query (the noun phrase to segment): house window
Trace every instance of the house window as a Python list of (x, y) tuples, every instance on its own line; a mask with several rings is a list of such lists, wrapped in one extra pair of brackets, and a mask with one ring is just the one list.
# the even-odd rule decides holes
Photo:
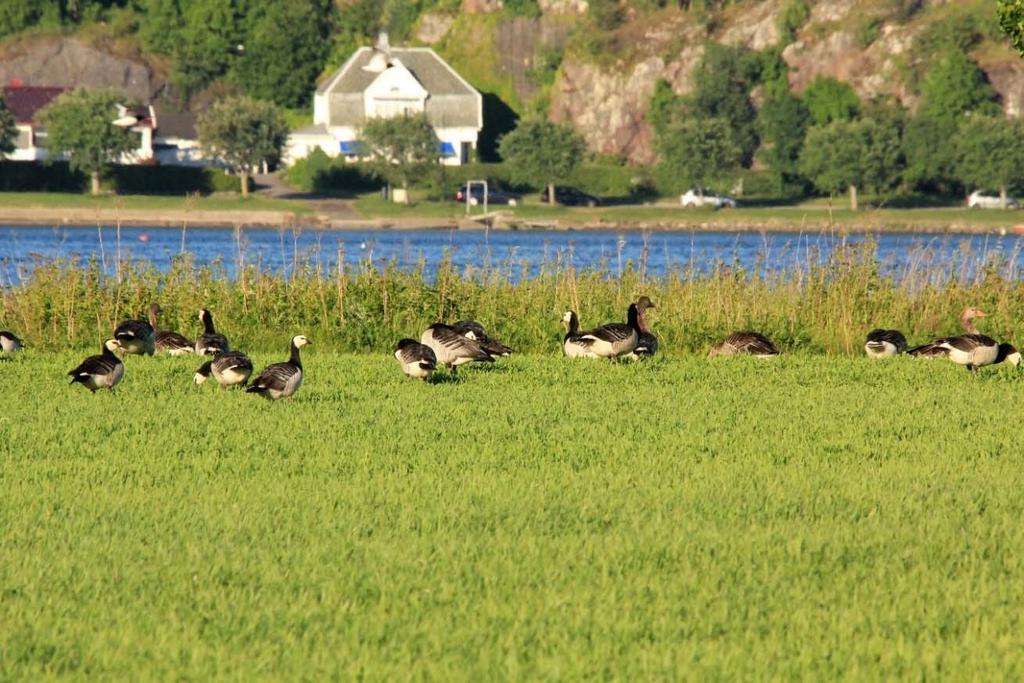
[(408, 113), (415, 113), (420, 110), (419, 101), (411, 99), (390, 99), (376, 98), (374, 101), (374, 109), (377, 116), (388, 118)]

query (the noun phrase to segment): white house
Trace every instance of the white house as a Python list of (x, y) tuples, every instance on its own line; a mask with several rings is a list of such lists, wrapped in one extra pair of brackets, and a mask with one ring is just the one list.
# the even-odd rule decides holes
[[(18, 161), (41, 161), (47, 158), (46, 140), (47, 136), (45, 128), (41, 124), (40, 115), (45, 108), (68, 89), (61, 87), (42, 87), (14, 84), (3, 88), (6, 105), (15, 117), (17, 133), (14, 150), (6, 155), (7, 159)], [(136, 149), (124, 155), (120, 162), (127, 164), (146, 163), (153, 159), (153, 134), (155, 126), (155, 116), (152, 107), (146, 105), (132, 108), (118, 105), (113, 122), (126, 127), (139, 135), (139, 144)]]
[(459, 165), (470, 161), (483, 125), (483, 97), (430, 48), (390, 47), (383, 35), (375, 48), (363, 47), (356, 51), (343, 66), (322, 83), (314, 95), (314, 125), (295, 131), (290, 135), (284, 157), (289, 165), (318, 147), (331, 157), (342, 155), (352, 161), (360, 157), (359, 130), (366, 119), (424, 112), (438, 136), (443, 163)]

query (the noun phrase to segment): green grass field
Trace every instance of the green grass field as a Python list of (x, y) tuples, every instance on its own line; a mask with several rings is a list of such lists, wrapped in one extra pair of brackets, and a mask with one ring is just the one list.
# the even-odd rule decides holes
[[(515, 357), (432, 384), (406, 380), (387, 355), (341, 355), (316, 345), (304, 355), (307, 382), (294, 400), (271, 404), (244, 393), (191, 385), (196, 359), (129, 358), (125, 380), (115, 393), (92, 395), (63, 376), (83, 354), (29, 351), (0, 364), (4, 395), (0, 436), (0, 678), (313, 680), (872, 679), (1012, 679), (1024, 676), (1024, 436), (1019, 417), (1024, 385), (1012, 367), (984, 369), (976, 378), (949, 363), (791, 355), (771, 361), (684, 356), (631, 365), (568, 361), (556, 355)], [(283, 337), (278, 352), (253, 354), (257, 365), (285, 357)]]

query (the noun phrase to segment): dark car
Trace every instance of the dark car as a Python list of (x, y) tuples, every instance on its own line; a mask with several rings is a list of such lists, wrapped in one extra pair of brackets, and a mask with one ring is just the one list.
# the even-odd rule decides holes
[[(582, 191), (575, 187), (563, 186), (555, 186), (555, 203), (566, 206), (585, 206), (592, 207), (599, 206), (603, 203), (600, 198)], [(546, 190), (541, 193), (540, 198), (541, 202), (548, 202), (548, 192)]]
[[(487, 204), (505, 204), (513, 206), (518, 205), (520, 196), (488, 186), (487, 199)], [(475, 184), (471, 186), (469, 197), (469, 204), (475, 206), (483, 203), (484, 197), (484, 189), (482, 185)], [(466, 202), (466, 188), (462, 187), (456, 192), (455, 199), (458, 202)]]

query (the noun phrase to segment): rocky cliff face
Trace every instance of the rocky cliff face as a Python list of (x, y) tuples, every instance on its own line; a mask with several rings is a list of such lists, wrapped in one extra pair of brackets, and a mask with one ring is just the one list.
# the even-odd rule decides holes
[(77, 86), (110, 87), (120, 89), (137, 101), (148, 102), (158, 94), (163, 86), (150, 67), (142, 63), (112, 55), (88, 46), (74, 38), (56, 38), (29, 42), (7, 49), (5, 54), (0, 57), (0, 83), (19, 81), (26, 85), (73, 87)]

